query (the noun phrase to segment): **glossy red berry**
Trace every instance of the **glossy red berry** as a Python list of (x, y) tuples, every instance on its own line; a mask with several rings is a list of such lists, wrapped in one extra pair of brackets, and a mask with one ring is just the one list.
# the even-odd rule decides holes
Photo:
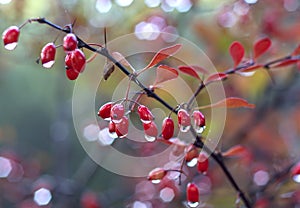
[(84, 53), (79, 49), (75, 49), (75, 50), (71, 52), (71, 58), (70, 56), (71, 62), (71, 64), (74, 70), (78, 72), (78, 73), (82, 73), (84, 70), (86, 62), (86, 59)]
[(83, 194), (83, 195), (80, 200), (81, 206), (83, 208), (100, 208), (100, 204), (99, 202), (96, 194), (91, 192), (90, 192)]
[(151, 142), (155, 141), (155, 140), (157, 136), (158, 132), (156, 124), (153, 121), (149, 123), (144, 123), (143, 126), (145, 134), (145, 137), (147, 141)]
[(190, 167), (194, 167), (197, 164), (199, 152), (197, 148), (193, 145), (190, 145), (187, 149), (186, 151), (185, 158), (186, 161), (188, 166)]
[(294, 181), (298, 183), (300, 183), (300, 162), (299, 162), (295, 164), (291, 170), (291, 174)]
[(205, 118), (203, 114), (201, 113), (203, 112), (201, 112), (197, 110), (198, 111), (194, 111), (192, 115), (193, 120), (195, 129), (197, 133), (202, 133), (205, 128)]
[(208, 169), (209, 165), (209, 161), (207, 155), (204, 153), (200, 153), (198, 157), (197, 168), (197, 170), (201, 173), (206, 173)]
[(111, 108), (110, 115), (111, 119), (114, 123), (118, 123), (122, 121), (121, 120), (123, 117), (125, 112), (124, 107), (122, 104), (118, 104), (118, 103), (114, 105)]
[(154, 183), (158, 183), (166, 176), (167, 172), (167, 171), (161, 168), (156, 168), (152, 170), (148, 175), (148, 180), (152, 181)]
[(67, 53), (69, 54), (66, 54), (65, 61), (65, 68), (68, 69), (73, 69), (72, 63), (71, 60), (71, 53)]
[(53, 65), (55, 61), (56, 47), (54, 44), (55, 43), (49, 43), (47, 44), (46, 44), (43, 48), (41, 52), (41, 60), (43, 67), (47, 68), (51, 68)]
[(199, 203), (199, 190), (197, 186), (193, 183), (188, 183), (186, 191), (187, 196), (187, 200), (190, 207), (197, 207)]
[(128, 118), (125, 116), (124, 116), (120, 119), (122, 120), (118, 123), (115, 123), (115, 131), (117, 135), (119, 138), (123, 138), (127, 136), (128, 132), (129, 124)]
[(79, 73), (75, 71), (71, 68), (69, 69), (67, 69), (66, 72), (66, 76), (67, 76), (69, 80), (74, 80), (78, 78), (79, 74)]
[(110, 113), (113, 103), (111, 102), (109, 102), (100, 107), (99, 111), (98, 112), (98, 116), (106, 120), (110, 120)]
[(10, 50), (14, 50), (17, 45), (20, 32), (19, 28), (16, 26), (11, 26), (5, 30), (2, 35), (2, 37), (5, 49)]
[(183, 132), (187, 132), (189, 130), (191, 123), (190, 116), (186, 110), (184, 109), (180, 109), (178, 112), (178, 123), (181, 131)]
[(138, 112), (140, 119), (143, 123), (150, 123), (154, 118), (153, 114), (151, 112), (146, 106), (142, 105), (141, 104), (138, 108)]
[(173, 122), (172, 118), (168, 117), (164, 119), (162, 125), (162, 134), (161, 134), (164, 139), (168, 140), (173, 137), (174, 131), (174, 120)]
[(77, 38), (73, 33), (69, 33), (66, 35), (65, 36), (63, 40), (63, 47), (65, 51), (65, 52), (69, 52), (73, 51), (77, 48), (78, 40), (77, 42)]
[(108, 130), (109, 134), (112, 138), (117, 138), (118, 136), (116, 133), (116, 127), (114, 122), (110, 121), (108, 126)]

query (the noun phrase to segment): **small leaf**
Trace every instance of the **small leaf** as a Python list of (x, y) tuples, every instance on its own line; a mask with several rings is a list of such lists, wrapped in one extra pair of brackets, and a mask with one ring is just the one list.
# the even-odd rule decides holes
[(267, 37), (262, 39), (261, 39), (256, 42), (255, 43), (253, 48), (254, 54), (254, 59), (258, 58), (260, 56), (268, 50), (271, 45), (271, 40)]
[(114, 64), (110, 61), (106, 63), (104, 67), (103, 76), (104, 80), (107, 80), (113, 72), (115, 68), (114, 69)]
[(130, 69), (134, 69), (132, 66), (125, 58), (121, 53), (117, 52), (112, 52), (112, 54), (111, 54), (114, 58), (115, 59), (123, 65), (132, 68)]
[(205, 85), (207, 85), (209, 83), (217, 81), (221, 81), (227, 78), (228, 75), (224, 73), (217, 73), (210, 75), (205, 81)]
[(208, 71), (202, 67), (196, 65), (192, 65), (189, 67), (191, 67), (197, 71), (203, 74), (208, 74)]
[(245, 99), (244, 99), (236, 97), (228, 97), (216, 103), (204, 106), (197, 107), (199, 108), (197, 109), (212, 108), (220, 107), (235, 108), (244, 107), (249, 108), (253, 108), (256, 106), (253, 104), (248, 103)]
[(222, 156), (225, 157), (240, 157), (248, 154), (248, 151), (244, 146), (240, 145), (236, 145), (232, 147), (226, 151), (222, 153)]
[(174, 79), (178, 77), (178, 71), (176, 69), (166, 65), (159, 65), (157, 68), (156, 75), (156, 79), (154, 83), (154, 85), (156, 85), (166, 81)]
[(291, 55), (294, 56), (300, 55), (300, 43), (297, 48), (293, 51)]
[(194, 77), (200, 80), (200, 77), (199, 76), (193, 67), (189, 66), (179, 66), (178, 69), (182, 72), (189, 75)]
[(234, 68), (236, 68), (242, 60), (244, 56), (245, 52), (245, 50), (243, 46), (240, 42), (236, 41), (234, 42), (230, 45), (229, 50), (231, 56), (234, 62)]
[(286, 66), (294, 64), (295, 64), (300, 60), (294, 59), (291, 59), (283, 61), (282, 62), (277, 64), (271, 67), (273, 68), (277, 68)]
[(181, 44), (177, 44), (169, 47), (164, 48), (157, 52), (150, 62), (144, 69), (146, 69), (150, 68), (154, 66), (160, 62), (174, 54), (180, 49), (182, 45)]

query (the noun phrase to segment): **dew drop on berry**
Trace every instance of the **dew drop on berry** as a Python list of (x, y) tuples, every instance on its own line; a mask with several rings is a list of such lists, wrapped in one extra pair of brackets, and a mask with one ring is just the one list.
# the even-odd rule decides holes
[(187, 202), (188, 206), (192, 208), (195, 208), (199, 206), (199, 202)]
[(50, 61), (41, 65), (46, 68), (51, 68), (55, 62), (54, 60), (52, 61)]
[(13, 43), (6, 44), (4, 47), (5, 49), (10, 50), (14, 50), (16, 47), (18, 43), (17, 42), (13, 42)]
[(195, 131), (199, 134), (203, 133), (204, 129), (205, 131), (206, 126), (195, 126)]
[(197, 158), (193, 158), (191, 161), (187, 162), (187, 166), (189, 167), (193, 167), (196, 166), (196, 165), (198, 161), (198, 159)]
[(180, 131), (184, 133), (188, 132), (190, 130), (190, 126), (188, 126), (180, 125)]
[(162, 181), (159, 179), (154, 179), (156, 180), (152, 180), (150, 181), (154, 184), (158, 184)]
[(157, 138), (146, 134), (145, 133), (145, 137), (146, 141), (150, 142), (154, 142), (156, 139)]

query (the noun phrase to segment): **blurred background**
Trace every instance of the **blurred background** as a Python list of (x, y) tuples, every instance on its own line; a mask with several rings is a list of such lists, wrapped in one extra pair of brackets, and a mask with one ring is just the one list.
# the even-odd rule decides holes
[[(96, 164), (88, 157), (77, 139), (72, 120), (72, 95), (74, 83), (65, 77), (63, 50), (57, 50), (55, 66), (48, 70), (35, 63), (43, 46), (57, 37), (60, 33), (44, 25), (33, 23), (22, 28), (18, 46), (14, 51), (0, 50), (0, 201), (0, 207), (10, 208), (55, 207), (81, 207), (85, 208), (116, 207), (150, 208), (171, 207), (185, 207), (185, 186), (179, 186), (177, 182), (167, 181), (157, 186), (143, 178), (134, 178), (124, 177), (107, 171)], [(12, 25), (20, 25), (30, 17), (45, 17), (53, 23), (63, 26), (75, 22), (74, 31), (78, 36), (90, 43), (104, 43), (103, 28), (107, 27), (108, 40), (112, 40), (122, 35), (131, 33), (135, 34), (137, 39), (154, 43), (156, 41), (168, 44), (176, 43), (177, 35), (193, 42), (205, 52), (219, 71), (223, 71), (231, 67), (233, 63), (228, 52), (229, 45), (236, 39), (246, 47), (246, 56), (251, 58), (253, 41), (268, 35), (272, 41), (272, 48), (258, 61), (264, 63), (290, 54), (300, 42), (300, 0), (228, 0), (224, 1), (210, 0), (70, 0), (63, 1), (0, 0), (0, 31)], [(290, 177), (286, 168), (299, 159), (300, 111), (300, 82), (299, 69), (293, 65), (267, 71), (262, 69), (249, 77), (234, 75), (224, 82), (226, 95), (244, 98), (257, 106), (255, 110), (239, 109), (228, 111), (225, 130), (218, 149), (223, 151), (238, 143), (244, 145), (247, 150), (246, 156), (230, 159), (226, 162), (237, 181), (253, 201), (257, 201), (256, 207), (300, 207), (300, 197), (299, 186)], [(207, 176), (197, 174), (196, 170), (190, 170), (187, 182), (192, 180), (197, 182), (202, 188), (204, 207), (229, 207), (240, 206), (236, 194), (217, 165), (212, 162)], [(87, 65), (87, 70), (93, 70), (97, 73), (102, 73), (105, 60), (99, 57)], [(109, 89), (112, 85), (106, 85), (107, 89), (96, 100), (95, 113), (101, 104), (108, 102), (111, 96)], [(111, 83), (116, 83), (124, 76), (119, 72), (114, 72)], [(281, 172), (283, 179), (278, 184), (273, 176)], [(207, 104), (207, 94), (199, 97), (199, 103)], [(196, 89), (197, 83), (190, 79), (191, 88)], [(157, 32), (166, 32), (173, 35), (157, 35)], [(89, 79), (81, 84), (88, 89)], [(147, 35), (140, 35), (147, 30)], [(128, 152), (132, 148), (127, 145)], [(147, 147), (149, 151), (154, 147)], [(86, 52), (86, 56), (92, 55)]]

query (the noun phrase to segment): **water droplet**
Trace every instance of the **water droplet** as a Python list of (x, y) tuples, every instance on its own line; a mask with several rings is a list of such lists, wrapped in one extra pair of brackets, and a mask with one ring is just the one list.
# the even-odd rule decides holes
[(198, 160), (198, 158), (193, 158), (191, 161), (187, 162), (187, 166), (189, 167), (193, 167), (197, 164)]
[(47, 68), (51, 68), (55, 62), (56, 61), (50, 61), (48, 62), (43, 64), (43, 67)]
[(127, 137), (128, 134), (123, 134), (125, 135), (119, 136), (119, 138), (123, 138)]
[(184, 133), (189, 131), (190, 130), (190, 126), (186, 126), (180, 125), (180, 131)]
[(195, 131), (199, 134), (203, 133), (204, 129), (205, 131), (206, 126), (196, 126), (195, 129)]
[(145, 139), (149, 142), (154, 142), (156, 139), (156, 137), (150, 136), (146, 134), (145, 135)]
[(140, 119), (142, 123), (147, 124), (151, 123), (151, 120), (146, 120)]
[(293, 176), (293, 180), (297, 183), (300, 183), (300, 174), (295, 175)]
[(154, 184), (158, 184), (162, 181), (159, 179), (155, 180), (151, 180), (152, 183)]
[(199, 203), (200, 202), (187, 202), (188, 206), (192, 208), (194, 208), (198, 207)]
[(117, 135), (116, 132), (109, 132), (108, 134), (110, 137), (115, 139), (119, 137)]
[(10, 43), (5, 45), (5, 47), (4, 45), (5, 49), (10, 50), (14, 50), (16, 47), (18, 43), (16, 42), (12, 43)]
[(121, 119), (112, 119), (113, 123), (117, 124), (121, 122), (122, 121), (122, 117)]

